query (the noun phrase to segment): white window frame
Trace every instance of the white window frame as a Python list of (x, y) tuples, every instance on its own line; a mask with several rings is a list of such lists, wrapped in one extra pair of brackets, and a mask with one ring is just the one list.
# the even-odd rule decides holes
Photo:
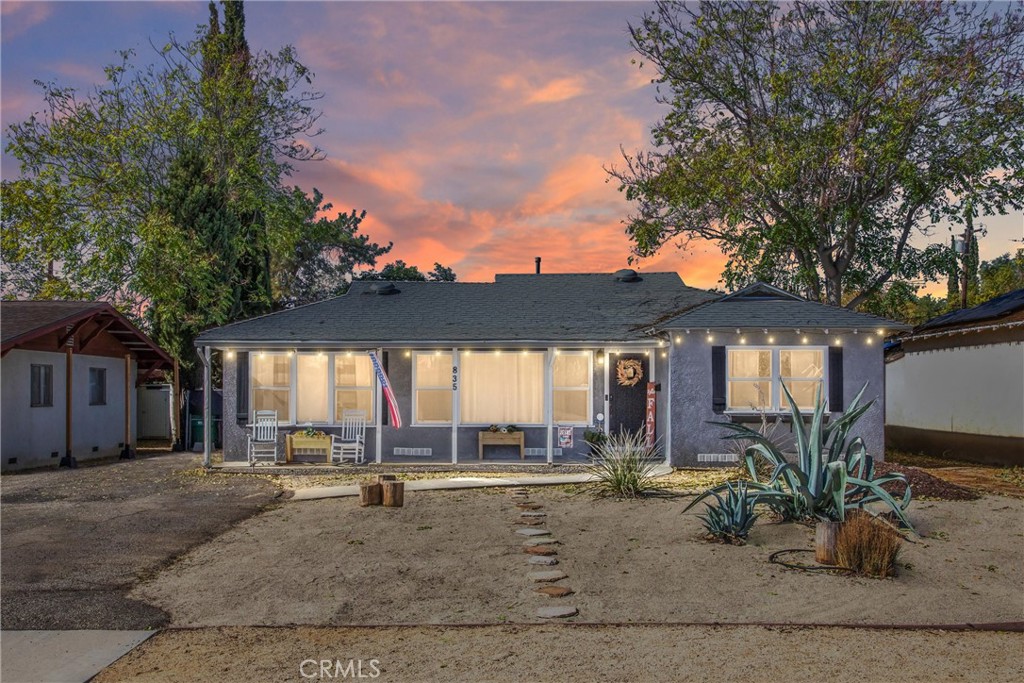
[(456, 360), (451, 349), (444, 350), (417, 350), (412, 352), (411, 359), (411, 399), (412, 413), (410, 422), (411, 426), (430, 427), (449, 427), (458, 423), (454, 406), (451, 420), (443, 421), (418, 421), (418, 391), (423, 390), (448, 390), (450, 398), (454, 392), (451, 375), (455, 372), (449, 372), (449, 381), (442, 385), (433, 385), (420, 387), (418, 383), (417, 358), (421, 356), (448, 356), (450, 360), (450, 368), (454, 370)]
[[(560, 387), (554, 384), (554, 369), (552, 368), (551, 394), (546, 398), (551, 402), (552, 418), (555, 425), (590, 427), (593, 421), (594, 373), (594, 354), (592, 350), (583, 349), (570, 351), (559, 350), (555, 357), (555, 363), (560, 356), (587, 356), (587, 387)], [(568, 391), (587, 392), (587, 413), (586, 420), (582, 422), (560, 421), (554, 415), (554, 395), (555, 391)]]
[(378, 382), (371, 366), (371, 383), (369, 387), (362, 386), (336, 385), (336, 363), (338, 357), (355, 357), (361, 355), (368, 357), (368, 352), (339, 352), (329, 354), (328, 371), (329, 375), (328, 382), (328, 409), (329, 423), (312, 423), (315, 425), (320, 424), (329, 425), (342, 424), (337, 419), (337, 391), (341, 390), (360, 391), (370, 391), (371, 413), (366, 416), (367, 424), (375, 424), (376, 417), (380, 407), (377, 402), (377, 392)]
[[(289, 391), (289, 414), (283, 418), (279, 415), (278, 424), (282, 426), (299, 426), (296, 420), (297, 413), (298, 361), (299, 353), (279, 351), (254, 351), (249, 353), (249, 399), (250, 413), (253, 409), (256, 389), (253, 379), (253, 366), (260, 356), (288, 356), (290, 361), (290, 379), (288, 388), (264, 388), (265, 391)], [(367, 416), (368, 424), (373, 424), (375, 415), (380, 409), (378, 402), (378, 383), (375, 377), (371, 378), (371, 387), (349, 387), (348, 385), (338, 386), (335, 381), (335, 361), (338, 356), (355, 356), (368, 353), (365, 351), (344, 351), (340, 352), (324, 352), (328, 357), (327, 369), (328, 375), (328, 422), (304, 422), (300, 425), (331, 426), (342, 424), (335, 419), (336, 405), (336, 393), (337, 389), (370, 390), (373, 416)], [(316, 356), (322, 352), (305, 352), (301, 355)]]
[[(822, 395), (828, 413), (829, 379), (828, 345), (808, 345), (793, 345), (771, 346), (765, 345), (736, 345), (726, 346), (726, 364), (725, 371), (726, 393), (726, 414), (747, 414), (760, 411), (756, 408), (746, 407), (731, 407), (731, 381), (753, 380), (768, 381), (770, 386), (770, 405), (762, 409), (767, 414), (788, 414), (790, 410), (783, 398), (782, 385), (783, 379), (790, 381), (808, 381), (808, 378), (781, 377), (781, 352), (788, 350), (816, 350), (822, 353)], [(771, 361), (770, 378), (748, 377), (731, 377), (731, 354), (733, 350), (771, 351)]]

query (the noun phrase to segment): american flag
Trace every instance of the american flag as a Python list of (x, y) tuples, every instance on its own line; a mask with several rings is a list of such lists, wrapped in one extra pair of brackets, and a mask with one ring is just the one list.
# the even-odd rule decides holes
[(382, 390), (387, 402), (390, 418), (391, 425), (397, 428), (401, 428), (402, 424), (401, 417), (393, 390), (390, 382), (375, 352), (371, 350), (368, 352)]

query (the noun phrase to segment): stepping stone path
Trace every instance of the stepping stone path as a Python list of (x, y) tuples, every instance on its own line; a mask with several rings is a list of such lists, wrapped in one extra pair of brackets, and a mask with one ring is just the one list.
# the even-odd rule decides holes
[(557, 555), (557, 551), (553, 548), (549, 546), (542, 545), (540, 546), (529, 546), (524, 548), (524, 553), (536, 556), (550, 556)]
[[(529, 501), (529, 492), (521, 488), (512, 489), (512, 499), (519, 512), (518, 524), (523, 525), (514, 530), (518, 535), (528, 537), (523, 544), (523, 552), (529, 556), (527, 563), (529, 567), (552, 567), (559, 564), (559, 560), (554, 557), (558, 553), (554, 546), (560, 543), (550, 535), (550, 531), (539, 527), (545, 524), (546, 512), (538, 512), (545, 506)], [(569, 577), (564, 571), (553, 569), (528, 572), (527, 578), (533, 582), (546, 584), (535, 591), (551, 600), (574, 594), (573, 588), (554, 584)], [(578, 607), (567, 605), (538, 606), (535, 616), (540, 619), (561, 619), (573, 617), (579, 614)]]
[(523, 542), (523, 546), (544, 545), (551, 545), (560, 544), (560, 541), (551, 537), (535, 537)]

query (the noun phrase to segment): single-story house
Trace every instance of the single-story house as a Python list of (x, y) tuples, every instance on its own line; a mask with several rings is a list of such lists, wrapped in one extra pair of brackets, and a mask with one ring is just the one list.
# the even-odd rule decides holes
[(61, 464), (73, 466), (78, 460), (131, 454), (137, 440), (137, 387), (160, 370), (173, 367), (172, 359), (110, 304), (99, 302), (61, 301), (3, 301), (0, 305), (2, 396), (0, 400), (0, 460), (3, 471)]
[(929, 320), (901, 338), (886, 356), (887, 399), (886, 430), (887, 443), (892, 448), (990, 464), (1024, 465), (1024, 289), (1018, 289), (971, 308), (955, 311)]
[[(658, 441), (667, 462), (680, 467), (734, 461), (712, 420), (760, 421), (759, 411), (787, 414), (780, 387), (784, 382), (808, 409), (818, 388), (836, 413), (867, 383), (867, 395), (880, 403), (857, 426), (872, 452), (882, 456), (884, 379), (881, 334), (902, 328), (890, 321), (806, 300), (768, 285), (757, 284), (728, 296), (686, 286), (677, 273), (640, 273), (626, 269), (614, 273), (497, 275), (492, 283), (404, 282), (355, 282), (344, 296), (208, 330), (195, 341), (205, 358), (223, 354), (224, 460), (246, 460), (247, 429), (255, 410), (276, 410), (281, 433), (311, 425), (330, 434), (348, 410), (361, 410), (368, 417), (367, 454), (370, 461), (460, 463), (486, 461), (549, 463), (581, 461), (588, 457), (585, 430), (644, 432)], [(374, 374), (371, 353), (380, 360), (392, 385), (402, 425), (393, 425)], [(484, 445), (481, 434), (491, 427), (514, 426), (523, 433), (523, 449)]]

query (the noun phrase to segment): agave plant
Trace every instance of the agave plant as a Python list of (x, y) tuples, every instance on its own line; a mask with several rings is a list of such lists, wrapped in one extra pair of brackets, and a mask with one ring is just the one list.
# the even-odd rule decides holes
[[(792, 414), (797, 463), (789, 463), (775, 443), (760, 433), (742, 425), (731, 423), (715, 423), (733, 432), (722, 438), (749, 441), (744, 457), (751, 481), (747, 483), (748, 494), (756, 504), (765, 504), (792, 518), (815, 518), (825, 521), (844, 521), (847, 508), (862, 508), (869, 503), (878, 502), (884, 503), (907, 528), (914, 529), (905, 514), (911, 499), (911, 489), (904, 476), (898, 472), (875, 479), (872, 457), (867, 454), (865, 444), (860, 437), (848, 438), (852, 426), (873, 406), (873, 401), (861, 405), (860, 401), (866, 388), (866, 383), (853, 400), (845, 413), (826, 425), (824, 420), (825, 406), (818, 389), (815, 398), (816, 408), (808, 426), (788, 389), (782, 385)], [(767, 481), (759, 475), (755, 459), (760, 456), (775, 468)], [(890, 482), (900, 482), (905, 489), (899, 501), (882, 487)], [(688, 510), (705, 498), (727, 491), (726, 484), (708, 490), (690, 504)]]
[(745, 482), (738, 482), (735, 487), (730, 483), (726, 484), (727, 490), (725, 497), (712, 493), (717, 502), (717, 506), (706, 502), (706, 510), (704, 515), (698, 515), (709, 535), (731, 543), (743, 542), (747, 537), (752, 526), (760, 515), (754, 512), (756, 499), (747, 496), (747, 486)]

